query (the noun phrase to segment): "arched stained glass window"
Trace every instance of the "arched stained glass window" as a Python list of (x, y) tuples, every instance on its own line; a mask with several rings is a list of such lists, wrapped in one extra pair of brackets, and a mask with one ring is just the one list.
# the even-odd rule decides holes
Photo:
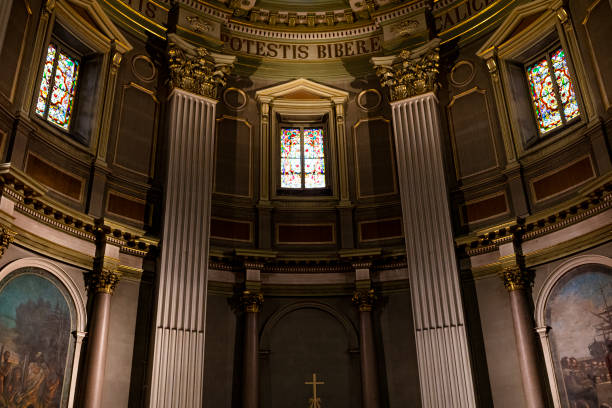
[(326, 187), (325, 158), (325, 152), (324, 133), (322, 128), (282, 128), (281, 133), (280, 153), (281, 155), (281, 188), (296, 189), (313, 189)]
[(576, 95), (569, 71), (565, 53), (562, 48), (558, 48), (548, 53), (526, 68), (526, 72), (538, 127), (540, 134), (545, 134), (566, 124), (579, 116), (579, 110)]
[(69, 55), (55, 44), (51, 43), (48, 48), (39, 89), (35, 112), (49, 122), (65, 130), (69, 129), (70, 123), (73, 113), (74, 102), (78, 78), (80, 62), (75, 58)]

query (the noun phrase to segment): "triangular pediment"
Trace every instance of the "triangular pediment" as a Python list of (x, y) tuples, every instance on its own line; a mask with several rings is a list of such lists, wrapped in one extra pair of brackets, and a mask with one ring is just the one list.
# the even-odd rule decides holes
[(118, 51), (123, 54), (129, 51), (133, 48), (121, 31), (113, 22), (96, 0), (59, 0), (56, 5), (58, 12), (66, 18), (73, 20), (70, 26), (73, 27), (76, 23), (77, 29), (92, 33), (98, 32), (104, 38), (114, 42)]
[(256, 98), (259, 100), (266, 99), (270, 100), (278, 98), (296, 100), (311, 100), (324, 99), (328, 100), (336, 98), (346, 100), (348, 97), (348, 92), (334, 88), (314, 82), (304, 78), (299, 78), (285, 83), (261, 90), (256, 92)]
[(496, 30), (476, 53), (480, 57), (485, 59), (492, 57), (496, 48), (499, 47), (509, 40), (519, 35), (528, 28), (540, 23), (543, 20), (554, 16), (555, 10), (562, 6), (562, 0), (545, 0), (543, 1), (534, 1), (514, 8)]

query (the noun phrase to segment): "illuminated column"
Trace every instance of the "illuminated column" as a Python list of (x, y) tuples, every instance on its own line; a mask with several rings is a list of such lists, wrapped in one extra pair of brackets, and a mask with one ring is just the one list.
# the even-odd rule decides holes
[(244, 343), (243, 366), (243, 408), (257, 408), (259, 405), (259, 366), (258, 361), (259, 357), (258, 324), (258, 319), (263, 301), (263, 295), (261, 292), (257, 293), (245, 290), (242, 295), (241, 299), (244, 312)]
[(458, 272), (454, 246), (442, 155), (438, 101), (434, 93), (437, 86), (439, 40), (437, 39), (418, 49), (403, 52), (398, 56), (371, 58), (382, 84), (390, 88), (403, 217), (407, 263), (409, 274), (422, 401), (424, 408), (435, 407), (475, 407), (475, 397)]
[(121, 276), (118, 271), (119, 255), (120, 247), (104, 243), (98, 246), (99, 253), (94, 264), (94, 270), (85, 276), (87, 285), (93, 296), (93, 302), (89, 326), (89, 333), (87, 343), (87, 358), (85, 368), (85, 382), (82, 399), (84, 408), (99, 408), (101, 404), (107, 353), (108, 335), (110, 327), (110, 311), (112, 295)]
[(536, 332), (531, 305), (531, 289), (535, 275), (533, 271), (524, 267), (521, 245), (523, 230), (522, 228), (513, 234), (513, 242), (501, 245), (499, 249), (503, 267), (501, 277), (507, 290), (508, 290), (516, 344), (516, 348), (525, 398), (526, 408), (542, 408), (546, 407), (545, 398), (545, 393), (542, 380), (539, 373), (538, 364), (538, 349)]
[(195, 48), (174, 35), (169, 35), (169, 55), (170, 83), (173, 88), (168, 99), (169, 104), (168, 167), (165, 191), (165, 209), (154, 334), (154, 348), (150, 400), (150, 408), (200, 408), (203, 404), (204, 364), (204, 343), (206, 315), (208, 253), (215, 131), (215, 112), (218, 86), (225, 85), (223, 78), (230, 70), (235, 58), (207, 52), (205, 48)]
[(380, 408), (380, 403), (376, 356), (372, 319), (372, 310), (376, 300), (376, 296), (373, 289), (368, 290), (357, 290), (354, 294), (352, 299), (354, 304), (358, 307), (360, 318), (360, 354), (363, 408)]

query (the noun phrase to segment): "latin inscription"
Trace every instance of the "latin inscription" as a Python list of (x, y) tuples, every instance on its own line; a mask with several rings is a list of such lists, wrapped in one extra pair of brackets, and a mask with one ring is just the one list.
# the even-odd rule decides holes
[(122, 3), (128, 6), (142, 15), (150, 19), (159, 23), (165, 24), (167, 17), (167, 12), (159, 5), (155, 2), (151, 0), (118, 0)]
[(226, 33), (221, 33), (221, 39), (225, 44), (225, 50), (237, 53), (241, 53), (260, 57), (264, 57), (287, 60), (300, 60), (329, 59), (358, 56), (376, 53), (381, 50), (381, 38), (377, 36), (365, 39), (323, 44), (291, 44), (262, 41), (233, 36)]
[(461, 22), (477, 14), (496, 1), (497, 0), (465, 0), (457, 6), (446, 11), (435, 17), (435, 27), (438, 32), (444, 31), (451, 28)]

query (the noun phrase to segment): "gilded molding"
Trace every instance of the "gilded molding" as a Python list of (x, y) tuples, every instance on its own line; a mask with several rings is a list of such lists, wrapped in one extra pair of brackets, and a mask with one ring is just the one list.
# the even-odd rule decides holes
[(360, 312), (368, 312), (372, 311), (374, 305), (378, 298), (377, 297), (373, 288), (368, 290), (359, 290), (354, 292), (352, 299), (353, 304), (358, 307)]
[(381, 86), (389, 88), (391, 101), (397, 101), (429, 92), (436, 92), (438, 88), (439, 60), (439, 40), (433, 40), (424, 47), (414, 50), (405, 49), (396, 57), (391, 60), (385, 57), (381, 58), (372, 58), (372, 61), (376, 67), (376, 74), (379, 78)]
[(263, 305), (264, 299), (262, 292), (254, 293), (248, 290), (242, 292), (240, 300), (241, 305), (245, 312), (250, 313), (257, 313), (261, 311), (262, 303)]
[(0, 225), (0, 257), (2, 257), (5, 251), (13, 241), (16, 234), (16, 232), (7, 227), (3, 225)]
[(501, 273), (501, 277), (507, 290), (510, 291), (530, 289), (533, 285), (535, 275), (534, 271), (530, 269), (522, 268), (518, 265), (515, 265), (504, 268)]
[(219, 88), (226, 86), (226, 76), (230, 73), (233, 68), (233, 63), (217, 63), (212, 55), (203, 47), (197, 47), (191, 52), (182, 48), (174, 42), (170, 42), (168, 50), (170, 75), (170, 85), (202, 96), (217, 99)]

